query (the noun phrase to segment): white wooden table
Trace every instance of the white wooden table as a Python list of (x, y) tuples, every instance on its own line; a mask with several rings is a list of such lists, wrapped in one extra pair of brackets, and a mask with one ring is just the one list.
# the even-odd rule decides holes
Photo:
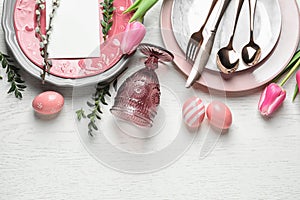
[[(295, 82), (294, 77), (284, 86), (288, 92), (286, 102), (271, 120), (264, 120), (257, 110), (257, 104), (260, 92), (243, 97), (227, 98), (226, 103), (232, 109), (234, 121), (229, 133), (221, 136), (213, 151), (204, 159), (199, 159), (199, 145), (201, 141), (201, 133), (196, 139), (192, 146), (179, 160), (169, 167), (153, 173), (136, 175), (118, 172), (104, 166), (98, 162), (88, 153), (80, 142), (74, 122), (74, 112), (72, 108), (72, 88), (60, 88), (50, 85), (41, 85), (39, 80), (22, 70), (22, 75), (26, 81), (27, 88), (21, 101), (6, 93), (9, 87), (5, 80), (0, 81), (0, 200), (44, 200), (70, 199), (74, 200), (107, 199), (198, 199), (300, 199), (300, 193), (300, 104), (300, 97), (293, 104), (291, 100)], [(32, 99), (39, 93), (48, 89), (56, 89), (65, 96), (65, 107), (57, 118), (50, 120), (41, 120), (35, 116), (31, 106)], [(145, 20), (148, 32), (144, 41), (163, 45), (159, 29), (159, 14), (161, 0), (148, 14)], [(2, 29), (0, 35), (0, 51), (6, 52)], [(199, 95), (207, 95), (200, 91)], [(5, 75), (2, 68), (1, 75)], [(2, 10), (2, 0), (0, 4)]]

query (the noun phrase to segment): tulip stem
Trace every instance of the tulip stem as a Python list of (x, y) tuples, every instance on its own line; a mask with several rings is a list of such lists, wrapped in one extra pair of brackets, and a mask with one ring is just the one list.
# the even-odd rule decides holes
[(298, 68), (300, 64), (300, 59), (298, 59), (298, 61), (296, 63), (291, 69), (285, 77), (281, 82), (281, 83), (278, 85), (283, 86), (291, 76)]

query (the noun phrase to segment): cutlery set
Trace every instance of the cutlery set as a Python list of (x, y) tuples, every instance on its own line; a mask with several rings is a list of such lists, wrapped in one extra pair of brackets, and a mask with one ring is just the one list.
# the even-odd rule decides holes
[[(222, 0), (213, 23), (212, 27), (207, 27), (207, 22), (209, 19), (219, 0), (213, 0), (209, 11), (206, 19), (200, 29), (200, 30), (192, 34), (188, 43), (186, 54), (186, 61), (193, 65), (192, 69), (188, 77), (186, 84), (187, 88), (193, 85), (199, 78), (209, 59), (214, 42), (216, 33), (221, 20), (231, 0)], [(237, 70), (239, 63), (239, 57), (237, 53), (233, 47), (233, 42), (235, 33), (241, 10), (244, 0), (238, 0), (238, 4), (236, 8), (234, 25), (233, 27), (232, 34), (227, 45), (218, 51), (216, 57), (216, 62), (219, 70), (225, 74), (230, 74)], [(243, 62), (250, 67), (254, 65), (259, 61), (261, 53), (261, 48), (255, 43), (253, 38), (254, 20), (255, 9), (257, 0), (248, 0), (249, 9), (250, 31), (250, 36), (249, 43), (244, 46), (242, 50), (241, 55)]]

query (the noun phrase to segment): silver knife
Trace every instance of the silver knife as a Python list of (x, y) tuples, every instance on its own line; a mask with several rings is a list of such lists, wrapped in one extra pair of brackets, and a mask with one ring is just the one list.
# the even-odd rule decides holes
[(214, 22), (212, 30), (206, 31), (208, 33), (204, 35), (204, 39), (202, 44), (197, 55), (191, 71), (188, 77), (185, 87), (189, 88), (190, 87), (199, 79), (201, 74), (205, 67), (209, 59), (214, 42), (215, 38), (215, 35), (221, 20), (231, 0), (223, 0), (223, 2), (221, 2), (221, 7), (220, 7), (216, 16), (216, 20)]

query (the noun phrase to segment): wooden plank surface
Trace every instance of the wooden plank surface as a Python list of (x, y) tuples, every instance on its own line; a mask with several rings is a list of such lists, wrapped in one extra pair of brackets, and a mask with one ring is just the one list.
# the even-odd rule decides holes
[[(213, 151), (205, 159), (199, 159), (199, 152), (204, 133), (200, 132), (190, 149), (176, 162), (171, 166), (153, 173), (136, 175), (118, 172), (103, 165), (94, 159), (86, 150), (80, 141), (74, 121), (75, 114), (72, 108), (72, 88), (61, 88), (50, 85), (42, 85), (40, 81), (23, 70), (22, 75), (26, 81), (27, 88), (21, 101), (6, 93), (9, 87), (5, 80), (0, 81), (0, 200), (47, 200), (70, 199), (74, 200), (111, 199), (152, 199), (170, 199), (174, 200), (191, 199), (300, 199), (300, 193), (300, 102), (299, 96), (295, 102), (291, 103), (295, 80), (291, 79), (285, 87), (288, 92), (286, 103), (271, 120), (264, 120), (257, 111), (257, 104), (260, 93), (256, 93), (245, 97), (226, 98), (226, 103), (233, 111), (233, 124), (229, 132), (221, 136)], [(31, 104), (32, 100), (39, 92), (52, 89), (61, 92), (65, 98), (65, 107), (56, 119), (49, 120), (43, 120), (35, 116)], [(149, 13), (145, 21), (148, 31), (147, 35), (144, 41), (162, 45), (159, 27), (159, 12), (162, 0)], [(2, 28), (0, 34), (0, 51), (6, 52)], [(207, 94), (199, 91), (198, 95), (208, 98)], [(0, 0), (0, 11), (4, 0)], [(2, 68), (0, 72), (4, 76)]]

